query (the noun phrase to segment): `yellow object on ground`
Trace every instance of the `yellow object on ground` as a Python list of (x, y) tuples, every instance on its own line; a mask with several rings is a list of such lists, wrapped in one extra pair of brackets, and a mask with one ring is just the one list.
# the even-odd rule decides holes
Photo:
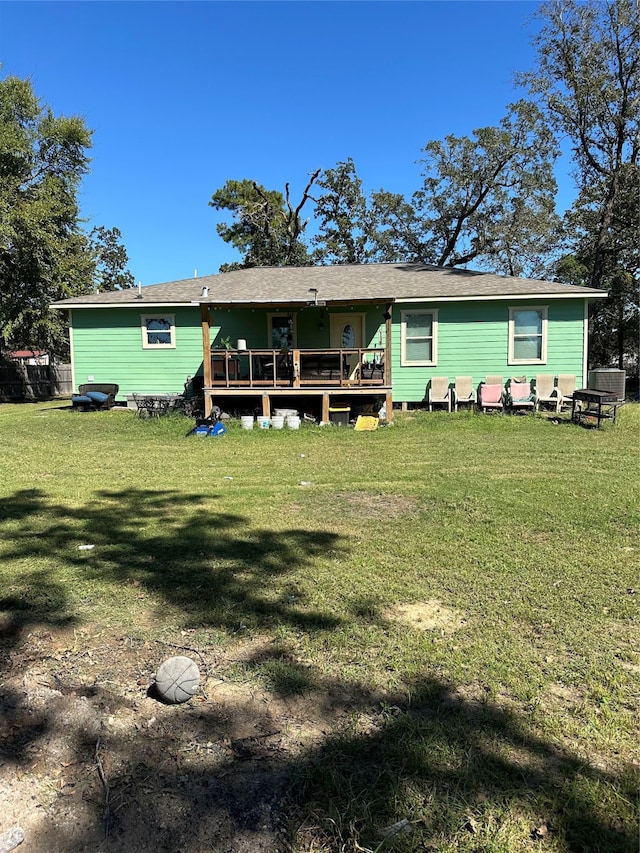
[(371, 416), (365, 416), (359, 415), (356, 421), (355, 428), (356, 431), (367, 431), (376, 430), (378, 427), (379, 418)]

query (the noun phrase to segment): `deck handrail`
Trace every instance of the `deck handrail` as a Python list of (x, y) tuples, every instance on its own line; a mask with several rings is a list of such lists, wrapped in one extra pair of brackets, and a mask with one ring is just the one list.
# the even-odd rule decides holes
[(328, 387), (337, 385), (352, 387), (385, 386), (388, 366), (384, 364), (385, 347), (340, 347), (336, 348), (292, 347), (284, 348), (211, 349), (211, 387), (244, 388), (292, 387), (297, 388), (307, 386)]

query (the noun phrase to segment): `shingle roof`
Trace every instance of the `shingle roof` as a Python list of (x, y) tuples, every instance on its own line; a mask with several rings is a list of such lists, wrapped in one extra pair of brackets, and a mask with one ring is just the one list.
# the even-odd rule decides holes
[[(606, 295), (605, 291), (540, 280), (502, 276), (491, 273), (421, 264), (370, 264), (358, 265), (253, 268), (147, 286), (141, 288), (75, 297), (54, 303), (59, 307), (92, 306), (159, 305), (182, 304), (201, 301), (216, 304), (307, 304), (316, 297), (312, 289), (317, 289), (317, 299), (326, 303), (365, 300), (408, 301), (414, 299), (466, 299), (535, 296), (601, 297)], [(204, 287), (208, 288), (208, 298), (200, 298)]]

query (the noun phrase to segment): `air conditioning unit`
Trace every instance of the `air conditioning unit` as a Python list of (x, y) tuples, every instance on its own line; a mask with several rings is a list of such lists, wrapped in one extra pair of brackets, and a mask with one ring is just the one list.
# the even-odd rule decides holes
[(625, 397), (626, 374), (624, 370), (609, 368), (599, 368), (588, 371), (588, 388), (594, 390), (599, 390), (616, 394), (618, 400), (623, 401)]

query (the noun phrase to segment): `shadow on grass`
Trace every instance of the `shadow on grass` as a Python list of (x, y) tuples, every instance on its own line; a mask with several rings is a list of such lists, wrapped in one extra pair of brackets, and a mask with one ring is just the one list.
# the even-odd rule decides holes
[[(98, 491), (94, 500), (81, 508), (48, 505), (44, 493), (19, 493), (0, 505), (0, 521), (15, 522), (5, 538), (12, 543), (5, 553), (5, 559), (55, 559), (62, 570), (81, 571), (83, 579), (145, 588), (180, 614), (185, 626), (235, 630), (240, 625), (253, 628), (282, 624), (309, 630), (329, 630), (340, 623), (333, 613), (301, 609), (291, 596), (276, 593), (275, 579), (311, 563), (328, 550), (346, 547), (334, 533), (293, 529), (279, 532), (249, 528), (245, 517), (211, 511), (210, 499), (178, 492), (142, 490)], [(44, 576), (37, 596), (23, 582), (19, 582), (22, 606), (32, 607), (34, 618), (58, 622), (62, 602), (47, 608), (45, 589), (51, 584)], [(84, 543), (91, 546), (90, 550), (79, 550)]]
[[(77, 798), (89, 816), (79, 831), (72, 822), (59, 824), (56, 848), (49, 838), (30, 838), (34, 849), (127, 851), (275, 851), (290, 849), (282, 829), (296, 836), (297, 849), (331, 851), (512, 850), (553, 841), (555, 851), (632, 853), (637, 846), (632, 817), (635, 789), (631, 774), (621, 780), (570, 752), (533, 735), (527, 718), (490, 703), (474, 701), (429, 674), (411, 681), (410, 702), (393, 695), (366, 697), (344, 678), (322, 679), (281, 642), (249, 662), (266, 672), (275, 695), (307, 692), (342, 714), (342, 727), (314, 746), (297, 750), (279, 746), (270, 709), (248, 701), (234, 712), (270, 738), (229, 738), (230, 719), (214, 704), (182, 710), (180, 737), (168, 718), (149, 731), (105, 734), (104, 785), (93, 772), (94, 791)], [(26, 646), (30, 627), (74, 624), (70, 591), (74, 578), (148, 590), (161, 604), (180, 612), (184, 625), (235, 631), (240, 623), (258, 631), (288, 626), (300, 631), (332, 631), (342, 623), (334, 613), (306, 609), (298, 594), (288, 593), (288, 572), (313, 568), (315, 558), (348, 545), (329, 531), (288, 530), (281, 532), (251, 529), (242, 516), (211, 512), (212, 499), (165, 490), (101, 491), (83, 508), (53, 505), (42, 492), (20, 492), (0, 505), (0, 533), (5, 541), (4, 558), (28, 564), (54, 559), (61, 571), (31, 569), (4, 588), (0, 602), (7, 629), (1, 636), (5, 677), (14, 665), (10, 653)], [(54, 713), (45, 709), (32, 720), (20, 712), (20, 695), (2, 687), (0, 697), (6, 723), (3, 757), (27, 766), (30, 746), (61, 726)], [(78, 788), (95, 767), (96, 733), (68, 731), (77, 760)], [(358, 601), (350, 618), (367, 622), (380, 619), (375, 596)], [(104, 689), (101, 708), (115, 708), (123, 699)], [(401, 820), (406, 830), (381, 842), (381, 832)], [(197, 763), (185, 758), (198, 748), (203, 756)], [(84, 542), (96, 546), (90, 551), (77, 550)]]
[[(228, 718), (209, 708), (192, 716), (188, 741), (177, 739), (170, 722), (157, 723), (152, 736), (143, 732), (128, 737), (110, 736), (104, 761), (112, 809), (106, 811), (98, 780), (82, 799), (93, 820), (81, 836), (68, 825), (59, 826), (59, 847), (47, 848), (73, 853), (94, 849), (122, 853), (128, 850), (232, 851), (239, 853), (290, 851), (409, 853), (424, 850), (505, 851), (543, 849), (579, 853), (637, 853), (637, 836), (632, 824), (637, 782), (630, 771), (621, 781), (560, 748), (530, 735), (522, 720), (495, 707), (452, 698), (451, 690), (440, 681), (423, 678), (409, 707), (390, 703), (352, 704), (353, 722), (300, 755), (279, 753), (278, 738), (266, 707), (259, 711), (249, 703), (237, 713), (271, 735), (234, 739), (227, 737)], [(87, 765), (91, 761), (91, 745), (79, 737), (74, 749)], [(205, 753), (199, 762), (186, 763), (177, 756), (201, 746)], [(32, 839), (37, 850), (46, 849), (45, 837)], [(628, 800), (624, 823), (619, 808), (620, 799)], [(385, 832), (396, 825), (402, 829), (382, 842)], [(347, 686), (337, 682), (323, 686), (334, 689)], [(79, 780), (84, 769), (80, 765), (74, 774)]]
[[(169, 490), (100, 491), (88, 505), (76, 507), (51, 504), (43, 491), (21, 491), (0, 502), (0, 536), (4, 542), (2, 559), (30, 567), (14, 575), (0, 592), (0, 665), (6, 674), (12, 667), (12, 650), (24, 645), (32, 627), (71, 627), (78, 621), (71, 602), (71, 586), (93, 580), (103, 589), (105, 585), (152, 593), (162, 618), (170, 608), (174, 619), (184, 627), (200, 627), (231, 631), (250, 629), (265, 630), (276, 625), (288, 625), (304, 631), (330, 630), (340, 623), (334, 614), (299, 607), (290, 596), (278, 592), (277, 578), (298, 568), (310, 565), (318, 554), (341, 547), (334, 533), (288, 530), (281, 533), (249, 528), (244, 517), (211, 511), (211, 500)], [(24, 761), (32, 741), (43, 734), (49, 724), (44, 716), (33, 726), (13, 726), (0, 754)], [(273, 658), (274, 680), (280, 680), (282, 690), (306, 686), (302, 674), (297, 678), (281, 669), (277, 653)], [(19, 697), (6, 687), (0, 689), (0, 708), (7, 713), (19, 706)]]
[[(299, 815), (306, 849), (337, 850), (518, 850), (546, 842), (567, 853), (636, 853), (637, 775), (630, 766), (621, 780), (567, 750), (530, 734), (522, 717), (493, 704), (459, 698), (449, 686), (428, 677), (414, 684), (411, 704), (394, 703), (391, 696), (368, 720), (368, 731), (334, 735), (295, 767), (290, 805)], [(388, 829), (403, 822), (397, 837)]]

